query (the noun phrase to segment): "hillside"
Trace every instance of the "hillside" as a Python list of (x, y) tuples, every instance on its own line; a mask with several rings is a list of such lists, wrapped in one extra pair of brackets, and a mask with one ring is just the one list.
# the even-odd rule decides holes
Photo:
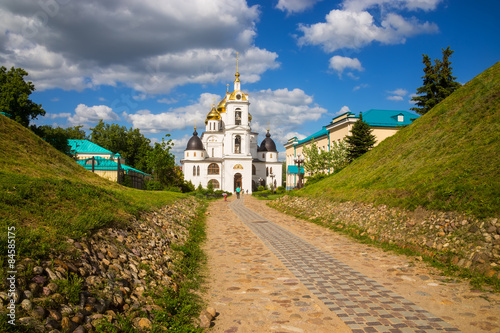
[[(0, 227), (14, 226), (18, 234), (18, 250), (21, 255), (28, 255), (36, 258), (46, 255), (50, 249), (57, 249), (65, 244), (65, 237), (77, 238), (103, 227), (126, 225), (131, 218), (140, 212), (155, 209), (183, 197), (180, 193), (141, 191), (127, 188), (102, 178), (86, 170), (71, 159), (55, 149), (26, 128), (0, 114)], [(0, 249), (6, 248), (6, 234), (0, 236)]]
[(316, 184), (312, 184), (296, 194), (312, 198), (319, 197), (336, 201), (357, 201), (401, 207), (412, 210), (418, 207), (434, 210), (461, 212), (479, 217), (500, 217), (500, 63), (497, 63), (466, 84), (429, 112), (391, 137), (338, 173)]

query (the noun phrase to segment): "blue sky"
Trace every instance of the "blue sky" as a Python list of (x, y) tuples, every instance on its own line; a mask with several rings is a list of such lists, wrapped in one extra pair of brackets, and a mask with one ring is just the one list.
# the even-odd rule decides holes
[(201, 128), (214, 100), (219, 101), (225, 93), (227, 83), (232, 91), (238, 51), (242, 89), (250, 95), (253, 130), (260, 133), (259, 141), (263, 140), (267, 124), (279, 150), (284, 151), (283, 144), (290, 137), (306, 137), (330, 122), (334, 116), (348, 110), (357, 113), (373, 109), (409, 110), (411, 97), (422, 82), (422, 54), (441, 59), (441, 48), (451, 47), (454, 74), (459, 82), (465, 83), (500, 59), (500, 3), (496, 1), (428, 0), (189, 0), (178, 1), (130, 0), (86, 1), (66, 0), (11, 0), (0, 3), (0, 64), (6, 67), (16, 66), (26, 69), (37, 90), (31, 100), (42, 105), (48, 114), (34, 123), (65, 127), (83, 125), (85, 129), (94, 127), (100, 120), (138, 129), (155, 143), (169, 132), (175, 144), (174, 153), (180, 157), (195, 125)]

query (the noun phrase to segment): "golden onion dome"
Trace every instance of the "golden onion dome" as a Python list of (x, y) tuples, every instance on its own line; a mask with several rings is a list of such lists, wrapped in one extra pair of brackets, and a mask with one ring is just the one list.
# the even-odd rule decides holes
[(220, 114), (215, 108), (215, 106), (212, 106), (212, 108), (210, 112), (207, 115), (206, 121), (211, 120), (221, 120), (221, 118)]
[(225, 106), (227, 99), (227, 95), (228, 97), (227, 93), (226, 96), (218, 103), (217, 108), (217, 112), (221, 113), (225, 113), (226, 111)]

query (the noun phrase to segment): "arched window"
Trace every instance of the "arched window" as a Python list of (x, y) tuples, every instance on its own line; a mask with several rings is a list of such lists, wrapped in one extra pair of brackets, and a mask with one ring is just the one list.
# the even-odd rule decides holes
[(265, 158), (265, 153), (263, 153), (262, 156), (262, 158)]
[(196, 176), (196, 166), (193, 166), (193, 176)]
[(256, 169), (255, 165), (252, 164), (252, 175), (256, 175)]
[(273, 173), (272, 168), (271, 166), (270, 171), (271, 175)]
[(219, 189), (220, 185), (219, 186), (219, 181), (215, 179), (211, 179), (208, 183), (209, 185), (211, 184), (213, 189)]
[(237, 125), (241, 125), (241, 111), (240, 109), (236, 109), (235, 114), (235, 124)]
[(234, 153), (237, 154), (241, 153), (241, 138), (238, 134), (235, 138), (234, 145)]
[(219, 173), (219, 166), (215, 163), (211, 163), (208, 167), (208, 172), (207, 170), (208, 175), (218, 175)]
[(266, 171), (266, 176), (269, 176), (269, 169), (267, 166)]
[(214, 148), (212, 148), (212, 157), (216, 156), (214, 154)]
[(200, 176), (200, 168), (201, 167), (197, 166), (197, 176)]

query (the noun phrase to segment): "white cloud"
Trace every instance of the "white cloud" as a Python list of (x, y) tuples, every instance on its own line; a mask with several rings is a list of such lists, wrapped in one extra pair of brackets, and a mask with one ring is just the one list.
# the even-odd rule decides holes
[(363, 71), (363, 68), (360, 61), (356, 58), (352, 58), (340, 56), (336, 55), (331, 58), (329, 67), (338, 73), (339, 77), (341, 77), (344, 70), (346, 69), (350, 69), (359, 71)]
[(355, 91), (362, 89), (367, 88), (370, 86), (367, 84), (361, 84), (359, 85), (354, 87), (353, 90), (354, 91)]
[(342, 7), (347, 10), (358, 11), (364, 10), (378, 6), (383, 6), (389, 8), (403, 8), (409, 10), (415, 10), (419, 9), (424, 10), (434, 10), (440, 2), (444, 0), (344, 0)]
[(0, 61), (7, 67), (14, 66), (26, 69), (38, 90), (56, 88), (81, 90), (102, 85), (116, 86), (120, 83), (144, 93), (153, 94), (167, 92), (178, 86), (193, 83), (212, 83), (230, 78), (234, 73), (234, 68), (226, 65), (235, 62), (235, 50), (240, 51), (246, 82), (256, 82), (262, 73), (278, 66), (276, 53), (255, 47), (256, 25), (260, 14), (258, 5), (249, 6), (245, 0), (192, 0), (160, 2), (153, 0), (100, 1), (96, 0), (80, 1), (53, 0), (47, 1), (16, 0), (16, 2), (0, 2)]
[[(289, 90), (285, 88), (274, 90), (269, 89), (249, 93), (250, 103), (250, 112), (252, 116), (252, 130), (260, 133), (262, 141), (269, 125), (271, 135), (277, 145), (285, 143), (291, 133), (301, 129), (303, 123), (317, 120), (328, 111), (314, 103), (314, 98), (300, 89)], [(204, 129), (204, 120), (212, 105), (214, 96), (217, 102), (223, 97), (204, 92), (195, 103), (179, 108), (172, 109), (158, 114), (154, 114), (147, 110), (143, 110), (126, 115), (126, 119), (133, 124), (133, 128), (138, 128), (144, 133), (153, 133), (170, 132), (174, 130), (182, 130), (188, 128), (193, 128), (196, 124), (199, 129)]]
[(403, 97), (401, 96), (388, 96), (387, 98), (388, 100), (397, 101), (402, 101), (403, 99)]
[(351, 111), (349, 107), (348, 106), (344, 106), (336, 113), (334, 114), (336, 115), (340, 115)]
[(105, 105), (98, 105), (90, 107), (84, 104), (79, 104), (75, 110), (75, 114), (67, 119), (72, 125), (83, 125), (89, 123), (97, 123), (101, 119), (106, 122), (115, 121), (120, 120), (120, 117), (109, 107)]
[(385, 15), (381, 19), (378, 25), (372, 14), (365, 9), (375, 6), (379, 6), (390, 1), (352, 1), (344, 4), (344, 9), (335, 9), (325, 16), (325, 21), (310, 25), (300, 24), (299, 29), (304, 35), (298, 39), (298, 45), (319, 45), (327, 52), (333, 52), (340, 49), (359, 49), (373, 42), (379, 42), (383, 44), (398, 44), (405, 43), (406, 38), (420, 34), (437, 32), (438, 28), (436, 24), (428, 22), (421, 23), (415, 18), (405, 18), (400, 15), (390, 11), (384, 11)]
[(408, 93), (408, 91), (404, 89), (400, 88), (397, 89), (393, 91), (388, 91), (389, 95), (390, 94), (392, 95), (387, 97), (388, 100), (397, 101), (402, 101), (404, 98)]
[(287, 12), (288, 14), (302, 12), (308, 9), (313, 7), (317, 2), (324, 1), (322, 0), (279, 0), (277, 6), (276, 4), (276, 8)]

